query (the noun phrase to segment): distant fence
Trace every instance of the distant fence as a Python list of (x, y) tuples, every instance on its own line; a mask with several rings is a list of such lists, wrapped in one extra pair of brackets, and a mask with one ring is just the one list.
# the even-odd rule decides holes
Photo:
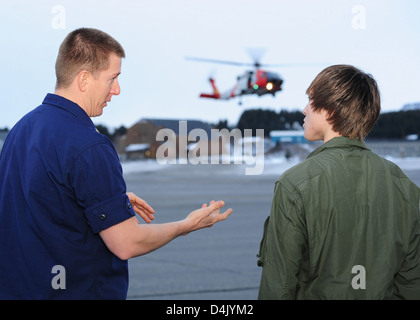
[(403, 140), (401, 141), (366, 141), (366, 143), (371, 150), (382, 156), (389, 156), (398, 158), (415, 157), (420, 157), (420, 141), (407, 141)]

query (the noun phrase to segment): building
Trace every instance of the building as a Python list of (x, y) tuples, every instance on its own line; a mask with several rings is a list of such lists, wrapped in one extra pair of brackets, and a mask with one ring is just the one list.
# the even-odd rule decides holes
[(309, 141), (304, 138), (304, 131), (302, 130), (274, 130), (270, 132), (270, 137), (273, 144), (292, 143), (308, 143)]
[[(164, 143), (168, 146), (171, 142), (168, 138), (162, 141), (157, 140), (159, 131), (164, 134), (169, 132), (175, 136), (173, 148), (177, 152), (164, 155), (170, 157), (172, 156), (177, 158), (184, 155), (189, 152), (194, 148), (201, 156), (215, 152), (220, 153), (218, 142), (212, 140), (211, 131), (211, 126), (207, 123), (197, 120), (161, 119), (142, 119), (126, 130), (126, 134), (116, 144), (117, 150), (123, 159), (131, 160), (136, 159), (155, 158), (159, 147)], [(196, 138), (195, 133), (199, 133), (204, 136), (203, 142)], [(185, 147), (185, 151), (179, 149)]]
[(420, 110), (420, 102), (416, 102), (418, 103), (408, 103), (403, 106), (401, 110), (402, 111), (413, 111)]

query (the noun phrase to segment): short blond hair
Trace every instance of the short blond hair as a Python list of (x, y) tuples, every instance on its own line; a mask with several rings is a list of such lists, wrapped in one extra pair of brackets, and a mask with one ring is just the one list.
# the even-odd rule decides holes
[(376, 122), (380, 114), (381, 105), (380, 100), (380, 93), (376, 82), (372, 76), (350, 65), (333, 65), (320, 72), (310, 85), (306, 92), (312, 101), (312, 105), (315, 110), (325, 109), (329, 115), (328, 120), (331, 125), (333, 130), (349, 138), (361, 140), (366, 137)]
[(68, 34), (60, 46), (55, 66), (56, 74), (56, 88), (67, 88), (80, 71), (86, 70), (94, 74), (105, 69), (109, 66), (109, 57), (111, 52), (124, 59), (125, 53), (119, 42), (105, 32), (91, 28), (79, 28)]

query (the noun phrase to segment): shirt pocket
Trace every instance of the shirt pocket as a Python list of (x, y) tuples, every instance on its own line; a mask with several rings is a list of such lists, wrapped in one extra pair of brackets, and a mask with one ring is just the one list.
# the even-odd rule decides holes
[(265, 258), (266, 244), (267, 230), (269, 222), (270, 217), (267, 217), (264, 223), (263, 234), (263, 236), (260, 243), (259, 251), (257, 255), (258, 260), (257, 261), (257, 266), (262, 267), (264, 266)]

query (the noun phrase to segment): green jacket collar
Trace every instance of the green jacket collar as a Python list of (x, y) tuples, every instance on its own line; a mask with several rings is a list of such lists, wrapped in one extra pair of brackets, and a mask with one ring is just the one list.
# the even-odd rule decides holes
[(332, 139), (331, 139), (309, 154), (307, 158), (309, 158), (325, 150), (325, 149), (334, 148), (340, 148), (357, 147), (365, 149), (370, 150), (367, 146), (364, 141), (362, 141), (355, 139), (351, 139), (347, 137), (336, 137)]

